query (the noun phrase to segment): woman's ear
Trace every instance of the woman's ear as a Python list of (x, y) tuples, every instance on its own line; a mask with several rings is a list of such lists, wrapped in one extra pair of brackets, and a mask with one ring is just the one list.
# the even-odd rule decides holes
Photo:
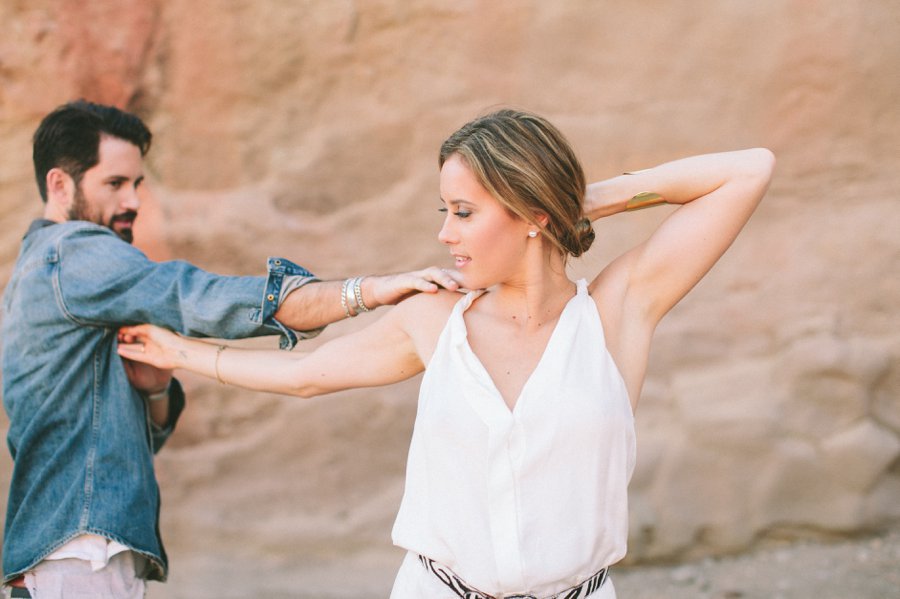
[(546, 228), (549, 222), (549, 218), (547, 214), (543, 212), (536, 212), (533, 217), (533, 222), (537, 223), (542, 228)]

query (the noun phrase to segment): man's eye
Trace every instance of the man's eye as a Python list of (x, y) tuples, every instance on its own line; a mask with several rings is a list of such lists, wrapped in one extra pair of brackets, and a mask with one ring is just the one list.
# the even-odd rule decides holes
[(112, 181), (108, 184), (114, 189), (118, 189), (122, 186), (122, 182), (120, 181)]

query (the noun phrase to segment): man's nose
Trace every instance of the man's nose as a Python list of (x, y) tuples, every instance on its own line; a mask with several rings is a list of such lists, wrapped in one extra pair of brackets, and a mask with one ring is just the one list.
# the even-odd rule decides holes
[(130, 188), (130, 191), (125, 194), (120, 203), (123, 209), (129, 210), (137, 212), (140, 209), (141, 201), (136, 188)]

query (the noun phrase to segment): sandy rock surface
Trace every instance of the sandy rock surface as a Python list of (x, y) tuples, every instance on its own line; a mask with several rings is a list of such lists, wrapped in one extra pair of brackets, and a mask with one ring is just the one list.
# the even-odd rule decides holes
[[(591, 2), (587, 0), (496, 2), (142, 0), (0, 2), (0, 287), (9, 277), (23, 231), (41, 211), (31, 174), (30, 137), (45, 112), (79, 95), (128, 107), (142, 114), (155, 133), (137, 242), (154, 259), (182, 258), (223, 274), (259, 274), (268, 255), (292, 257), (326, 278), (450, 263), (435, 237), (439, 225), (436, 156), (441, 139), (470, 118), (500, 104), (526, 108), (549, 116), (571, 138), (592, 180), (692, 153), (752, 146), (770, 146), (780, 162), (768, 197), (728, 254), (659, 328), (638, 415), (638, 463), (631, 487), (630, 562), (691, 560), (763, 547), (774, 539), (812, 539), (888, 528), (900, 519), (900, 213), (894, 191), (899, 188), (900, 4), (893, 2)], [(171, 597), (195, 583), (215, 597), (244, 596), (270, 576), (272, 596), (296, 597), (290, 584), (349, 578), (359, 593), (370, 576), (384, 590), (399, 559), (390, 548), (390, 527), (402, 493), (406, 450), (414, 417), (417, 381), (389, 388), (345, 393), (308, 402), (239, 391), (186, 375), (189, 404), (177, 431), (157, 461), (163, 498), (162, 533), (176, 567)], [(646, 237), (667, 213), (664, 208), (598, 221), (596, 246), (572, 267), (572, 277), (591, 276), (612, 258)], [(744, 561), (691, 565), (672, 593), (755, 593), (749, 584), (702, 586), (707, 567), (738, 573)], [(759, 557), (771, 572), (790, 571), (774, 552)], [(836, 570), (857, 581), (857, 550)], [(0, 458), (0, 488), (5, 489), (13, 468), (6, 452)], [(323, 340), (366, 323), (363, 318), (331, 327)], [(796, 555), (827, 558), (832, 547), (810, 545)], [(768, 596), (803, 597), (773, 586)], [(620, 586), (640, 592), (628, 573)]]

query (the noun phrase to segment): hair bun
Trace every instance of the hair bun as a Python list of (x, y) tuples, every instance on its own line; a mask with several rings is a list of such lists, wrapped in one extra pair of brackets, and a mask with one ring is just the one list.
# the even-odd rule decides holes
[(576, 222), (575, 227), (573, 232), (574, 242), (567, 248), (572, 256), (579, 257), (590, 248), (595, 238), (595, 234), (590, 220), (585, 217)]

